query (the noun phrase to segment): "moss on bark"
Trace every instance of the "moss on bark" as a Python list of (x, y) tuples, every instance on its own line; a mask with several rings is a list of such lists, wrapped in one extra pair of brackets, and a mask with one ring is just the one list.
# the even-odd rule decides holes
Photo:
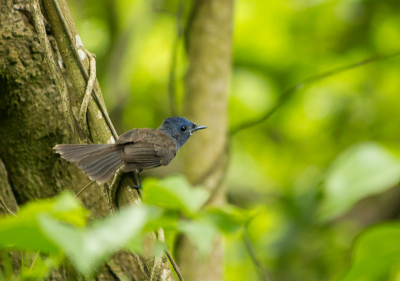
[[(54, 144), (65, 143), (78, 143), (72, 135), (62, 112), (61, 98), (50, 75), (28, 12), (27, 1), (2, 1), (0, 3), (0, 157), (0, 195), (11, 210), (15, 211), (19, 205), (23, 204), (32, 199), (52, 197), (64, 189), (69, 189), (76, 193), (90, 181), (75, 165), (62, 160), (53, 150)], [(121, 252), (114, 255), (112, 262), (99, 270), (97, 276), (98, 280), (119, 280), (118, 276), (126, 275), (130, 279), (141, 280), (139, 271), (133, 271), (136, 267), (134, 259), (131, 254)], [(98, 185), (93, 185), (80, 196), (85, 207), (89, 209), (94, 217), (101, 217), (109, 213), (107, 203)], [(79, 280), (74, 271), (69, 265), (65, 264), (59, 269), (51, 272), (49, 280)], [(78, 112), (77, 104), (73, 104), (73, 111)], [(14, 264), (19, 264), (15, 257), (13, 257)], [(0, 206), (0, 212), (4, 211)]]

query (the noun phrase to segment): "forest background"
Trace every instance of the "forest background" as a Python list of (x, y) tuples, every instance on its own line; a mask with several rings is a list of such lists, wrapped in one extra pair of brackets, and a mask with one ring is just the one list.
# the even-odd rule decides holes
[[(232, 233), (223, 236), (223, 280), (256, 280), (261, 277), (277, 280), (360, 280), (399, 280), (400, 272), (400, 226), (397, 220), (400, 213), (400, 191), (398, 185), (400, 174), (399, 94), (400, 2), (372, 0), (290, 0), (284, 1), (238, 0), (234, 3), (233, 16), (232, 67), (229, 81), (228, 142), (226, 174), (223, 179), (227, 202), (255, 214), (246, 226), (246, 233)], [(185, 79), (189, 64), (185, 43), (185, 29), (190, 17), (191, 1), (134, 0), (126, 1), (69, 0), (68, 5), (85, 48), (96, 55), (97, 75), (109, 114), (118, 133), (141, 127), (157, 128), (166, 117), (185, 114)], [(169, 166), (142, 173), (145, 184), (147, 178), (161, 178), (184, 171), (183, 152)], [(191, 139), (184, 148), (186, 154), (200, 146), (191, 146)]]

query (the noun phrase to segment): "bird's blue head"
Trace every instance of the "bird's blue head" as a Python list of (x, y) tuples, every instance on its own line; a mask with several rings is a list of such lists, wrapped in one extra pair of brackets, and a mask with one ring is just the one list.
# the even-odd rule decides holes
[(182, 146), (195, 131), (207, 128), (206, 126), (197, 125), (186, 119), (182, 117), (171, 117), (166, 119), (165, 119), (161, 125), (158, 129), (166, 134), (171, 137), (175, 144), (178, 150)]

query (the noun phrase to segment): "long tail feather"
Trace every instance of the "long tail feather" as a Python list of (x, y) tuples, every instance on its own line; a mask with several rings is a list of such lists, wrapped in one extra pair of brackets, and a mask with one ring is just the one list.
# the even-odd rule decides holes
[(54, 147), (54, 148), (58, 154), (59, 153), (61, 157), (70, 162), (76, 162), (89, 155), (98, 152), (100, 152), (114, 145), (110, 144), (86, 144), (88, 145), (81, 144), (83, 145), (75, 144), (59, 144)]
[(70, 162), (76, 162), (77, 166), (81, 169), (93, 180), (95, 180), (100, 184), (105, 182), (114, 174), (117, 169), (123, 165), (122, 157), (123, 153), (123, 149), (119, 146), (114, 144), (100, 144), (78, 145), (60, 144), (62, 145), (56, 145), (54, 149), (61, 155), (61, 157)]
[(101, 173), (95, 174), (97, 175), (93, 176), (97, 178), (97, 182), (102, 183), (108, 181), (115, 172), (121, 167), (123, 163), (121, 162), (117, 162), (112, 166), (108, 166), (109, 168), (105, 171)]

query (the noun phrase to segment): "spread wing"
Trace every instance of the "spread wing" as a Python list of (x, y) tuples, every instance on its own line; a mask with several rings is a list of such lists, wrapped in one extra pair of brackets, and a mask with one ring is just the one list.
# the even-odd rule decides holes
[(124, 153), (121, 159), (125, 162), (124, 171), (127, 172), (140, 169), (154, 168), (163, 165), (167, 165), (175, 157), (177, 150), (175, 144), (167, 135), (160, 131), (146, 128), (147, 129), (135, 129), (125, 133), (119, 137), (117, 143), (123, 145), (124, 145)]

